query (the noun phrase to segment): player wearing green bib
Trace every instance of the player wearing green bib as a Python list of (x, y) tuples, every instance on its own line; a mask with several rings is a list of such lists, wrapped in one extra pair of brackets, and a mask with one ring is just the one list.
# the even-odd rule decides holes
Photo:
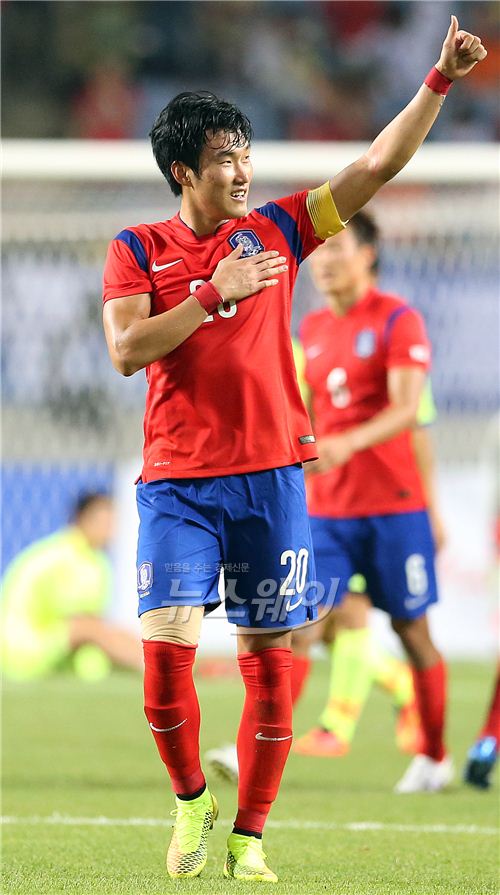
[(2, 608), (2, 670), (6, 677), (18, 680), (38, 678), (54, 672), (70, 664), (79, 676), (92, 679), (102, 677), (114, 663), (139, 669), (141, 665), (141, 652), (138, 640), (101, 617), (109, 603), (111, 595), (111, 564), (105, 552), (113, 534), (114, 514), (111, 498), (103, 494), (88, 494), (80, 499), (75, 509), (72, 524), (29, 546), (12, 561), (4, 576)]

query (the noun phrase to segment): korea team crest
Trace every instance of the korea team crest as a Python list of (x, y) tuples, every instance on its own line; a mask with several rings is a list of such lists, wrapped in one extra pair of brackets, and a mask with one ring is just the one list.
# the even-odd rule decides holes
[(256, 255), (263, 251), (264, 247), (254, 230), (247, 229), (243, 230), (238, 230), (229, 237), (229, 242), (234, 251), (240, 244), (243, 245), (243, 251), (241, 257), (245, 258)]
[(151, 562), (145, 561), (139, 567), (137, 573), (137, 586), (140, 597), (146, 596), (149, 592), (153, 581), (153, 566)]
[(376, 334), (374, 330), (370, 329), (364, 329), (359, 332), (356, 337), (355, 342), (354, 352), (357, 357), (364, 358), (370, 357), (375, 353), (376, 343)]

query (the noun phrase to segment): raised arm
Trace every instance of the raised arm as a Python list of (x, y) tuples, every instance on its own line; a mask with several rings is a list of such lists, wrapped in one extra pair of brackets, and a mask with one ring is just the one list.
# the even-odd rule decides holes
[(329, 185), (341, 220), (346, 221), (368, 202), (381, 186), (395, 176), (410, 160), (424, 140), (436, 119), (444, 100), (444, 96), (452, 82), (467, 75), (475, 65), (486, 57), (487, 52), (481, 43), (480, 38), (458, 28), (457, 18), (452, 15), (450, 26), (442, 47), (440, 58), (413, 99), (384, 129), (375, 139), (364, 155), (333, 178)]

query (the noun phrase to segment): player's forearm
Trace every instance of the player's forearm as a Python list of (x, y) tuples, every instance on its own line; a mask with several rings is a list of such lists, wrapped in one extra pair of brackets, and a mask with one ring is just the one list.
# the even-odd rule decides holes
[(332, 196), (341, 220), (348, 220), (373, 197), (378, 190), (401, 170), (416, 152), (434, 123), (444, 98), (433, 92), (427, 86), (422, 85), (415, 97), (386, 127), (376, 138), (364, 155), (334, 177), (330, 182)]
[(419, 426), (412, 431), (412, 440), (413, 448), (419, 471), (428, 507), (433, 509), (437, 504), (436, 486), (435, 475), (435, 460), (432, 440), (427, 429)]
[(455, 16), (451, 16), (451, 22), (436, 65), (428, 74), (423, 84), (413, 99), (379, 135), (374, 141), (366, 154), (370, 168), (376, 171), (386, 180), (391, 179), (404, 167), (425, 139), (438, 114), (451, 83), (467, 75), (475, 65), (486, 57), (487, 53), (478, 37), (458, 29), (458, 21)]
[(445, 98), (423, 84), (413, 99), (384, 129), (375, 139), (366, 153), (370, 167), (385, 181), (389, 180), (402, 170), (423, 142), (435, 121)]
[(365, 450), (388, 441), (402, 432), (414, 426), (416, 421), (417, 407), (411, 403), (407, 405), (390, 405), (367, 421), (349, 430), (347, 434), (354, 453)]
[[(367, 203), (382, 185), (396, 175), (408, 162), (424, 140), (435, 120), (451, 82), (468, 74), (476, 64), (486, 58), (487, 53), (478, 37), (458, 29), (458, 20), (452, 15), (450, 26), (441, 50), (439, 60), (414, 98), (378, 136), (363, 156), (338, 174), (329, 183), (335, 205), (341, 220), (345, 222)], [(411, 52), (410, 42), (407, 50)]]
[(185, 301), (168, 311), (156, 316), (134, 321), (120, 333), (114, 344), (113, 359), (115, 366), (122, 375), (129, 376), (169, 354), (197, 330), (207, 317), (207, 313), (194, 296), (189, 296)]

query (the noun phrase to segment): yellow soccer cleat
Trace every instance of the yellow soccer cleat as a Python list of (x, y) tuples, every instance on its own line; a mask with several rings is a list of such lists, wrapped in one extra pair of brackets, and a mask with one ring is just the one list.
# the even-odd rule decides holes
[(176, 879), (197, 877), (205, 867), (207, 860), (207, 840), (209, 831), (213, 828), (214, 822), (218, 815), (218, 807), (216, 799), (207, 788), (198, 798), (188, 801), (176, 798), (177, 807), (172, 813), (176, 818), (166, 860), (167, 869), (171, 878)]
[(227, 843), (228, 851), (223, 872), (225, 877), (250, 882), (266, 882), (275, 883), (279, 881), (277, 875), (267, 867), (265, 860), (266, 856), (262, 848), (262, 841), (254, 837), (231, 833)]

